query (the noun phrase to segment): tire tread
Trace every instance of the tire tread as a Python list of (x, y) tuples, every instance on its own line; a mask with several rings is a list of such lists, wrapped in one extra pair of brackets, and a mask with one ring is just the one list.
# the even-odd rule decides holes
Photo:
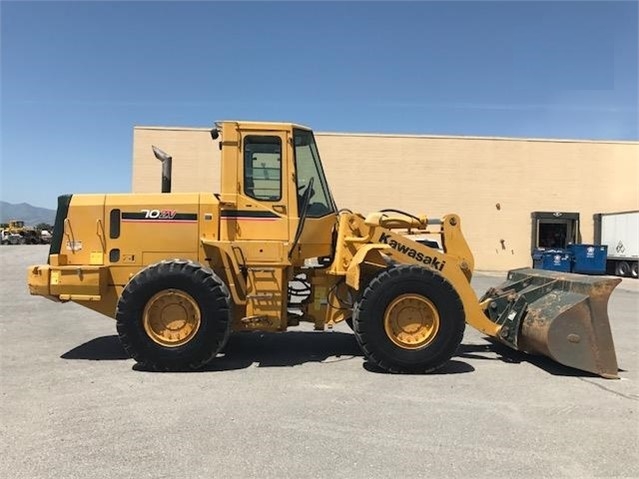
[[(125, 351), (139, 364), (145, 368), (155, 371), (162, 371), (188, 369), (200, 369), (210, 361), (225, 345), (230, 334), (230, 309), (231, 299), (229, 290), (221, 279), (210, 269), (190, 260), (175, 259), (161, 261), (145, 268), (136, 274), (129, 282), (123, 291), (116, 309), (116, 327), (120, 341)], [(156, 358), (151, 357), (136, 346), (136, 342), (132, 337), (132, 328), (138, 327), (132, 323), (138, 319), (130, 317), (130, 312), (140, 307), (135, 304), (137, 299), (136, 292), (140, 291), (150, 283), (163, 281), (167, 276), (181, 276), (185, 278), (194, 278), (197, 285), (214, 299), (217, 313), (215, 318), (205, 318), (213, 323), (210, 336), (215, 340), (210, 343), (206, 343), (198, 355), (190, 360), (180, 360), (172, 365)]]
[[(428, 373), (440, 368), (452, 357), (462, 340), (465, 328), (464, 316), (462, 303), (454, 289), (444, 277), (426, 268), (416, 265), (396, 265), (382, 271), (370, 281), (356, 305), (353, 316), (353, 328), (359, 344), (368, 360), (382, 370), (392, 373)], [(404, 277), (416, 277), (432, 283), (435, 289), (451, 291), (456, 302), (454, 306), (462, 320), (454, 319), (458, 324), (454, 325), (453, 334), (448, 342), (449, 346), (438, 361), (430, 363), (428, 366), (406, 367), (385, 359), (376, 346), (368, 325), (372, 316), (368, 310), (374, 306), (374, 300), (387, 285), (396, 281)], [(443, 322), (449, 318), (441, 318)]]

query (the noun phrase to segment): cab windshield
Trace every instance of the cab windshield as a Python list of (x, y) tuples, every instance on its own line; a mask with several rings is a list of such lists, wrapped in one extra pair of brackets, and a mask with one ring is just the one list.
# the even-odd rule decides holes
[(301, 208), (301, 199), (312, 178), (313, 180), (313, 185), (307, 213), (307, 217), (315, 218), (324, 216), (337, 211), (334, 200), (330, 192), (322, 167), (314, 137), (312, 132), (307, 130), (294, 129), (294, 146), (297, 188), (298, 194), (298, 213)]

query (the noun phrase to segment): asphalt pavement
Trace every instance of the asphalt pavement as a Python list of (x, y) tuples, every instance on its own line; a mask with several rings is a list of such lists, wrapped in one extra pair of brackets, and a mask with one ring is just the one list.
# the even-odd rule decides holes
[[(64, 478), (388, 478), (639, 477), (639, 282), (626, 279), (611, 297), (609, 310), (622, 379), (607, 380), (494, 345), (468, 326), (460, 351), (443, 370), (431, 375), (392, 375), (375, 372), (367, 365), (347, 325), (340, 325), (332, 332), (316, 332), (308, 325), (283, 334), (243, 334), (232, 337), (223, 356), (216, 359), (206, 371), (191, 373), (153, 373), (138, 370), (118, 343), (114, 321), (73, 303), (58, 304), (27, 294), (26, 265), (46, 262), (46, 246), (0, 246), (1, 415), (0, 478)], [(472, 283), (479, 293), (503, 280), (504, 274), (477, 274)]]

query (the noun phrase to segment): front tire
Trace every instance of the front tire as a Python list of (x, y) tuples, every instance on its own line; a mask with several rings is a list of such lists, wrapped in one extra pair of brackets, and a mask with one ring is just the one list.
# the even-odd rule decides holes
[(461, 342), (465, 327), (465, 317), (461, 300), (452, 285), (440, 275), (428, 269), (414, 265), (402, 265), (385, 269), (371, 280), (354, 309), (353, 319), (355, 335), (368, 360), (385, 371), (397, 373), (427, 373), (438, 369), (452, 357)]
[(199, 369), (211, 360), (225, 345), (230, 333), (231, 313), (229, 292), (223, 281), (211, 270), (191, 261), (181, 260), (170, 260), (148, 266), (131, 279), (124, 289), (116, 310), (116, 322), (119, 338), (126, 352), (145, 368), (155, 370), (182, 370)]

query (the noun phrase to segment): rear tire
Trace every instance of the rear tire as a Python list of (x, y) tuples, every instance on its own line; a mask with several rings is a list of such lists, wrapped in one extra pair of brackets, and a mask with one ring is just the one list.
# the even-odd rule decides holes
[(461, 300), (453, 287), (445, 278), (431, 270), (415, 265), (402, 265), (388, 268), (380, 272), (371, 280), (354, 309), (353, 319), (355, 336), (368, 360), (385, 371), (396, 373), (424, 373), (431, 372), (441, 367), (453, 356), (462, 340), (465, 327), (465, 316)]
[(121, 342), (128, 354), (144, 367), (153, 370), (180, 370), (199, 369), (211, 360), (224, 346), (229, 337), (231, 320), (229, 291), (223, 281), (211, 270), (191, 261), (181, 260), (170, 260), (148, 266), (132, 278), (126, 286), (118, 303), (116, 314), (117, 331)]
[(635, 278), (638, 278), (639, 274), (639, 264), (638, 262), (634, 262), (631, 266), (631, 276)]

